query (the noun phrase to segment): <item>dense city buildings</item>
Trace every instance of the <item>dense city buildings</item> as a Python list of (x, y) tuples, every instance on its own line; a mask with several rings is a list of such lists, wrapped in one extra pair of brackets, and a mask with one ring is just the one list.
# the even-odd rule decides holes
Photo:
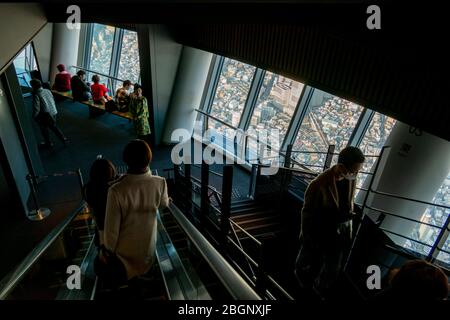
[[(112, 62), (112, 53), (115, 36), (119, 29), (109, 26), (97, 24), (94, 24), (93, 28), (93, 32), (91, 52), (89, 69), (99, 73), (108, 75), (123, 80), (129, 80), (133, 83), (139, 82), (140, 78), (140, 68), (137, 33), (129, 30), (123, 30), (123, 34), (121, 42), (121, 46), (118, 71), (117, 70), (117, 75), (110, 74)], [(113, 81), (114, 91), (122, 85), (121, 81)], [(106, 83), (108, 87), (107, 79), (102, 79), (102, 82)]]
[(124, 34), (122, 40), (122, 45), (121, 50), (119, 67), (118, 74), (117, 78), (124, 80), (129, 80), (133, 83), (140, 82), (140, 64), (139, 57), (138, 44), (137, 33), (129, 30), (124, 30)]
[[(211, 114), (234, 127), (237, 127), (245, 104), (250, 87), (256, 68), (238, 61), (226, 58), (223, 65), (217, 88), (211, 110)], [(213, 128), (220, 134), (224, 134), (225, 132), (229, 132), (228, 127), (214, 120), (208, 120), (208, 128)]]
[(94, 24), (93, 29), (93, 38), (92, 43), (89, 69), (104, 74), (109, 74), (111, 62), (113, 42), (114, 38), (115, 28), (111, 26), (96, 24)]

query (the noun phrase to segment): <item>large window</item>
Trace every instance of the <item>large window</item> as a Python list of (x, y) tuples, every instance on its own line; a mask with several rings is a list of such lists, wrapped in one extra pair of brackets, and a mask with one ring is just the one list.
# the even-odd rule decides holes
[(88, 69), (104, 74), (109, 74), (110, 70), (115, 30), (114, 27), (105, 25), (97, 24), (93, 24), (93, 34), (91, 48), (90, 64)]
[[(245, 104), (256, 68), (241, 62), (227, 58), (225, 57), (211, 109), (210, 114), (231, 125), (237, 127), (239, 123)], [(217, 121), (208, 120), (208, 128), (214, 128), (219, 134), (223, 134), (228, 128), (227, 126)]]
[[(259, 94), (257, 102), (250, 121), (249, 132), (256, 132), (263, 129), (267, 130), (274, 129), (278, 130), (280, 139), (279, 144), (281, 145), (287, 132), (299, 99), (303, 90), (304, 84), (276, 74), (271, 72), (266, 72)], [(249, 140), (249, 145), (252, 150), (256, 149), (256, 144), (255, 140)]]
[(129, 80), (133, 83), (139, 82), (140, 76), (140, 64), (139, 57), (138, 44), (137, 33), (127, 30), (125, 30), (123, 35), (121, 51), (119, 64), (118, 79)]
[(28, 94), (31, 90), (30, 81), (33, 77), (37, 77), (38, 75), (32, 73), (38, 71), (37, 63), (36, 60), (35, 55), (32, 44), (30, 42), (14, 60), (14, 65), (19, 83), (23, 94)]
[[(431, 247), (436, 241), (441, 229), (431, 227), (424, 225), (419, 225), (412, 229), (412, 230), (408, 237), (430, 245), (428, 246), (412, 241), (408, 241), (405, 243), (405, 247), (425, 255), (428, 255)], [(443, 227), (450, 213), (450, 209), (434, 206), (428, 206), (421, 218), (421, 222), (427, 223), (441, 227)], [(432, 202), (439, 205), (450, 206), (450, 172), (438, 190)], [(437, 259), (446, 264), (450, 267), (450, 254), (446, 253), (450, 251), (450, 240), (449, 237), (442, 248), (444, 251), (439, 252)]]
[(293, 150), (303, 152), (294, 152), (293, 156), (295, 160), (310, 167), (316, 171), (321, 171), (325, 163), (325, 153), (331, 144), (335, 145), (337, 153), (343, 149), (347, 144), (362, 112), (363, 108), (357, 104), (317, 89), (315, 89), (297, 136), (293, 146)]
[(438, 263), (443, 264), (446, 268), (450, 268), (450, 234), (442, 248), (437, 257)]
[(370, 172), (378, 157), (382, 148), (386, 141), (396, 122), (396, 120), (385, 115), (375, 112), (369, 125), (369, 126), (359, 147), (362, 151), (367, 157), (357, 181), (358, 187), (362, 186), (368, 175), (363, 172)]

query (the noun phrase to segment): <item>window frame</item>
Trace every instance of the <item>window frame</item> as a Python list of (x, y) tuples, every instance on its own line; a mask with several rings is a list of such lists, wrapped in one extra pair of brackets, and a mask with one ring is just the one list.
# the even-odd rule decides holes
[[(98, 23), (98, 25), (114, 27), (115, 28), (111, 52), (111, 56), (108, 75), (113, 78), (118, 78), (118, 75), (120, 66), (120, 62), (122, 51), (123, 38), (126, 30), (133, 32), (137, 32), (135, 31), (121, 28), (111, 25)], [(93, 34), (94, 26), (96, 23), (88, 23), (86, 26), (86, 35), (84, 41), (84, 52), (82, 56), (82, 67), (88, 70), (90, 70), (92, 48)], [(117, 80), (112, 80), (111, 82), (112, 88), (108, 88), (111, 90), (111, 93), (115, 92), (115, 88), (117, 84)], [(139, 74), (138, 81), (139, 83), (141, 78), (141, 74)]]

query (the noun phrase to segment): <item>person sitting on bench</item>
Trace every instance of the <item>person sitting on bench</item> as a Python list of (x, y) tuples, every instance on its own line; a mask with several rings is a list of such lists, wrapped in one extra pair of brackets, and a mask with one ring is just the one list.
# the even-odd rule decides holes
[(65, 70), (65, 66), (62, 64), (57, 65), (58, 72), (60, 73), (56, 74), (55, 79), (53, 86), (53, 90), (55, 90), (61, 92), (66, 92), (71, 90), (71, 74), (69, 73)]
[(91, 86), (92, 95), (94, 103), (96, 104), (100, 104), (105, 105), (107, 101), (111, 100), (111, 97), (107, 96), (108, 90), (105, 85), (98, 83), (100, 82), (100, 78), (97, 74), (92, 77), (92, 81), (94, 82)]
[(129, 94), (129, 90), (132, 84), (130, 80), (125, 80), (123, 83), (123, 87), (119, 88), (116, 92), (116, 94), (115, 98), (119, 111), (128, 111), (128, 107), (130, 100)]
[(80, 70), (71, 78), (72, 96), (74, 101), (87, 101), (92, 99), (92, 97), (91, 90), (89, 86), (85, 81), (85, 72), (82, 70)]

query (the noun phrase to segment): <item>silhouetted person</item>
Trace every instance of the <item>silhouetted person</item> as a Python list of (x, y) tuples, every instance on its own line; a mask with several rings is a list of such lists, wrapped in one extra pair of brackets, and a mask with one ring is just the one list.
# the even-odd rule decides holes
[(164, 178), (152, 175), (149, 167), (152, 157), (151, 150), (147, 143), (142, 140), (133, 140), (124, 148), (123, 159), (128, 167), (127, 173), (111, 186), (108, 193), (104, 234), (105, 247), (110, 251), (116, 254), (125, 266), (128, 280), (143, 275), (149, 271), (155, 259), (155, 250), (157, 231), (157, 220), (156, 216), (158, 208), (166, 207), (169, 203), (166, 182)]
[(319, 293), (322, 297), (326, 297), (335, 283), (342, 269), (346, 256), (351, 245), (352, 235), (353, 201), (356, 185), (356, 176), (365, 159), (361, 150), (355, 147), (347, 147), (340, 152), (337, 164), (322, 173), (312, 181), (306, 189), (304, 203), (301, 215), (301, 234), (300, 238), (302, 246), (296, 261), (295, 273), (301, 285), (306, 288), (312, 288)]
[(56, 66), (59, 72), (59, 73), (56, 74), (55, 79), (53, 86), (53, 89), (60, 92), (66, 92), (71, 90), (71, 75), (70, 73), (66, 71), (64, 64), (60, 64)]
[(55, 135), (60, 139), (65, 147), (68, 140), (61, 131), (56, 125), (56, 119), (57, 111), (54, 99), (52, 94), (50, 90), (42, 88), (41, 80), (33, 79), (29, 82), (33, 90), (33, 117), (38, 124), (41, 130), (44, 140), (40, 145), (42, 147), (52, 147), (53, 145), (50, 140), (48, 129), (52, 130)]
[(87, 101), (92, 99), (92, 97), (91, 90), (89, 86), (85, 81), (85, 73), (83, 70), (79, 70), (76, 75), (73, 76), (71, 80), (72, 96), (75, 101)]
[(392, 271), (390, 283), (390, 287), (378, 295), (375, 299), (378, 300), (394, 300), (417, 301), (443, 300), (448, 298), (449, 291), (447, 275), (438, 267), (430, 263), (423, 260), (412, 260), (403, 265), (401, 268)]
[(96, 224), (98, 233), (97, 244), (101, 245), (104, 243), (103, 238), (105, 214), (106, 214), (106, 206), (108, 190), (110, 186), (117, 177), (117, 171), (112, 162), (106, 159), (101, 158), (95, 160), (90, 169), (90, 179), (86, 185), (84, 190), (85, 192), (85, 198), (87, 202), (92, 209)]

